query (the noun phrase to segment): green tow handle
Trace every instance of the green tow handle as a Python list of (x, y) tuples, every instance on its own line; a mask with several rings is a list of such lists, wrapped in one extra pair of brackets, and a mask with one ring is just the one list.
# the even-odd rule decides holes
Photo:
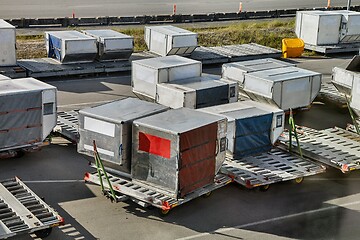
[(299, 153), (302, 159), (303, 157), (302, 151), (300, 145), (300, 144), (297, 133), (295, 126), (295, 121), (294, 121), (292, 109), (290, 109), (289, 120), (290, 129), (289, 132), (289, 149), (290, 153), (292, 150), (292, 135), (294, 134), (296, 141)]
[(117, 201), (116, 195), (114, 190), (109, 179), (104, 167), (101, 159), (97, 150), (97, 147), (94, 139), (93, 141), (94, 155), (97, 172), (99, 177), (100, 181), (101, 188), (103, 193), (107, 193), (107, 191), (105, 189), (101, 172), (102, 172), (108, 184), (110, 192), (110, 198), (111, 196), (112, 200)]
[(356, 133), (360, 135), (359, 127), (353, 112), (350, 106), (350, 104), (347, 96), (345, 95), (347, 94), (344, 94), (347, 104), (348, 110), (352, 119), (356, 132)]

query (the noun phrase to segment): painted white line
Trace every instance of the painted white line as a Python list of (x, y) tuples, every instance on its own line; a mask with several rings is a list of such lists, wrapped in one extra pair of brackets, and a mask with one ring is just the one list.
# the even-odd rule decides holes
[(25, 183), (71, 183), (80, 182), (84, 182), (84, 180), (32, 180), (34, 181), (30, 180), (28, 181), (22, 181)]
[(346, 178), (308, 178), (304, 181), (360, 181), (360, 178), (348, 178), (344, 177)]
[(95, 104), (106, 103), (114, 101), (115, 100), (105, 100), (101, 101), (93, 102), (80, 103), (70, 104), (62, 105), (58, 105), (58, 107), (65, 107), (80, 106), (84, 105)]
[(190, 236), (189, 237), (179, 238), (176, 240), (184, 240), (195, 239), (195, 238), (207, 236), (212, 234), (221, 233), (238, 229), (241, 229), (255, 226), (274, 222), (278, 221), (285, 220), (302, 216), (312, 214), (323, 212), (335, 209), (342, 207), (346, 207), (360, 204), (360, 201), (356, 201), (354, 202), (346, 203), (327, 207), (314, 210), (306, 211), (294, 214), (291, 214), (283, 216), (273, 218), (259, 221), (240, 225), (234, 227), (226, 228), (221, 228), (212, 232), (206, 233), (202, 233)]

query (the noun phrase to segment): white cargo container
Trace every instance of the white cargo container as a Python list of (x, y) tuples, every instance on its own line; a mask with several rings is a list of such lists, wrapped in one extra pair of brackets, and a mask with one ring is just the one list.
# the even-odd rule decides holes
[(232, 103), (205, 108), (198, 110), (210, 113), (217, 114), (224, 116), (228, 119), (227, 134), (227, 151), (231, 158), (239, 158), (254, 154), (265, 152), (270, 150), (282, 133), (284, 129), (284, 122), (285, 116), (284, 111), (278, 108), (265, 104), (252, 101), (242, 101), (240, 102)]
[(353, 76), (353, 84), (351, 92), (351, 95), (350, 106), (354, 112), (355, 112), (358, 117), (360, 117), (360, 74), (357, 74)]
[(202, 66), (201, 62), (186, 58), (178, 56), (169, 56), (165, 57), (161, 57), (134, 61), (132, 63), (132, 82), (133, 92), (147, 97), (155, 101), (156, 93), (156, 87), (158, 83), (165, 83), (187, 78), (200, 77), (202, 72)]
[(360, 14), (359, 12), (343, 10), (344, 11), (337, 11), (342, 14), (341, 28), (340, 33), (340, 42), (345, 43), (347, 43), (360, 42)]
[(45, 32), (45, 43), (48, 57), (55, 58), (62, 63), (86, 62), (90, 62), (94, 61), (97, 53), (97, 40), (93, 37), (87, 35), (83, 33), (76, 31), (52, 31), (50, 32)]
[(16, 30), (14, 26), (1, 19), (0, 20), (0, 66), (15, 66), (16, 64)]
[(342, 14), (338, 12), (334, 11), (298, 11), (296, 15), (296, 25), (295, 32), (297, 36), (303, 40), (306, 44), (317, 45), (322, 45), (337, 44), (339, 43), (340, 33), (339, 33), (342, 16)]
[(348, 95), (346, 96), (350, 98), (353, 85), (354, 77), (356, 76), (360, 77), (360, 56), (356, 54), (350, 62), (346, 67), (345, 69), (338, 67), (334, 67), (332, 71), (333, 72), (332, 77), (332, 82), (338, 90), (339, 92)]
[(103, 30), (86, 30), (82, 32), (88, 35), (97, 39), (97, 48), (98, 52), (97, 55), (97, 59), (101, 61), (112, 60), (121, 60), (128, 59), (131, 55), (133, 51), (134, 45), (134, 37), (126, 35), (113, 30), (107, 29)]
[(222, 66), (222, 78), (230, 80), (236, 81), (240, 84), (243, 84), (245, 79), (245, 73), (255, 72), (260, 71), (278, 68), (286, 67), (291, 66), (295, 66), (295, 64), (293, 64), (278, 60), (270, 58), (264, 58), (266, 59), (261, 59), (246, 61), (236, 62), (224, 64)]
[(194, 109), (212, 106), (232, 102), (236, 102), (238, 99), (238, 87), (236, 82), (227, 80), (220, 79), (221, 76), (205, 74), (201, 77), (184, 79), (167, 83), (161, 83), (157, 85), (156, 102), (172, 108), (178, 108), (185, 107)]
[(149, 51), (153, 52), (162, 56), (175, 55), (187, 55), (192, 53), (196, 49), (197, 45), (197, 34), (184, 29), (168, 25), (164, 26), (145, 26), (145, 41), (149, 50)]
[(182, 198), (186, 195), (200, 188), (214, 183), (214, 179), (220, 168), (225, 160), (226, 146), (226, 133), (227, 119), (222, 116), (197, 111), (192, 109), (182, 108), (171, 110), (133, 121), (133, 130), (132, 181), (164, 193), (169, 196), (177, 198)]
[(132, 136), (132, 124), (135, 119), (137, 119), (166, 111), (167, 107), (133, 98), (127, 98), (121, 100), (90, 108), (83, 109), (79, 111), (79, 124), (80, 140), (78, 144), (78, 152), (89, 156), (93, 156), (93, 141), (96, 140), (97, 149), (102, 160), (104, 160), (104, 165), (121, 172), (130, 174), (131, 160)]
[(257, 101), (269, 103), (284, 110), (300, 108), (309, 106), (315, 98), (319, 92), (321, 87), (321, 74), (316, 72), (311, 71), (295, 67), (288, 67), (284, 68), (280, 68), (262, 71), (258, 72), (248, 73), (245, 74), (246, 81), (244, 83), (244, 90), (251, 99)]
[(4, 80), (0, 81), (0, 151), (22, 148), (37, 145), (42, 143), (44, 139), (48, 136), (56, 124), (56, 108), (56, 87), (50, 85), (37, 80), (33, 78), (24, 78), (22, 79)]

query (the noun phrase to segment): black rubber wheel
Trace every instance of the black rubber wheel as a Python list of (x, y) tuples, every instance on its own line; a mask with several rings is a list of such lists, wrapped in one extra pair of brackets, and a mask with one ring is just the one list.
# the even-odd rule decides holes
[(25, 154), (26, 153), (22, 150), (18, 150), (17, 152), (16, 150), (16, 154), (15, 158), (20, 158), (24, 156)]
[(270, 189), (270, 185), (268, 183), (267, 185), (263, 185), (259, 187), (259, 189), (261, 192), (265, 192), (268, 191), (269, 187)]
[(202, 197), (207, 198), (211, 196), (212, 192), (211, 191), (207, 193), (203, 195), (202, 196)]
[(304, 178), (302, 177), (301, 177), (294, 179), (294, 182), (297, 184), (301, 184), (304, 180)]
[(36, 231), (33, 233), (37, 236), (36, 237), (40, 238), (44, 238), (48, 237), (51, 233), (52, 232), (52, 228), (46, 228), (48, 229), (38, 230), (40, 231)]

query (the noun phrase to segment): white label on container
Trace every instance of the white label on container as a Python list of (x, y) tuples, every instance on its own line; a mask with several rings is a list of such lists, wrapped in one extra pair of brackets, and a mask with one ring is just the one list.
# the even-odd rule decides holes
[(84, 117), (84, 129), (99, 133), (105, 135), (112, 137), (116, 136), (115, 135), (115, 124), (106, 122), (91, 118), (87, 117)]
[[(113, 157), (114, 157), (114, 152), (110, 151), (97, 147), (97, 149), (98, 153), (99, 153)], [(93, 146), (92, 146), (85, 144), (84, 145), (84, 149), (88, 150), (93, 152)]]

